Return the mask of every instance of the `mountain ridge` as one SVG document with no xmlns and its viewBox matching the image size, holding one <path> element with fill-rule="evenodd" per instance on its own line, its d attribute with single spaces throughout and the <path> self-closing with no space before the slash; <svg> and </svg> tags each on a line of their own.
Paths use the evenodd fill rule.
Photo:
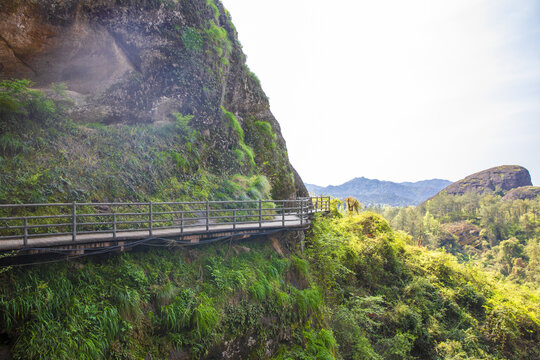
<svg viewBox="0 0 540 360">
<path fill-rule="evenodd" d="M 366 178 L 362 176 L 350 180 L 340 185 L 330 185 L 325 187 L 306 183 L 306 187 L 311 194 L 318 195 L 330 195 L 339 198 L 350 196 L 354 197 L 364 204 L 384 204 L 394 206 L 402 206 L 417 205 L 434 195 L 452 183 L 451 181 L 442 179 L 430 179 L 413 182 L 400 182 L 400 183 L 384 180 Z"/>
</svg>

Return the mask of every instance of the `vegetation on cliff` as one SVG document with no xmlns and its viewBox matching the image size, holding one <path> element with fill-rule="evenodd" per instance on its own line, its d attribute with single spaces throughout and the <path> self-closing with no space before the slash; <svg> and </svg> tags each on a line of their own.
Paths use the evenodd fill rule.
<svg viewBox="0 0 540 360">
<path fill-rule="evenodd" d="M 249 247 L 220 245 L 188 250 L 153 249 L 148 251 L 66 263 L 39 266 L 31 269 L 15 270 L 2 276 L 1 315 L 1 326 L 11 341 L 13 357 L 24 359 L 53 358 L 59 359 L 143 358 L 150 354 L 156 358 L 165 358 L 175 351 L 184 351 L 195 358 L 210 357 L 216 352 L 231 351 L 230 359 L 239 352 L 258 354 L 263 358 L 269 344 L 275 346 L 281 339 L 290 336 L 291 328 L 304 327 L 308 319 L 318 314 L 321 299 L 318 289 L 298 289 L 283 280 L 297 272 L 293 260 L 280 258 L 270 247 L 250 242 Z M 254 342 L 246 349 L 227 342 L 241 340 Z"/>
<path fill-rule="evenodd" d="M 0 203 L 33 203 L 75 201 L 145 201 L 245 199 L 269 198 L 272 192 L 291 191 L 283 181 L 283 173 L 276 173 L 268 169 L 268 160 L 260 156 L 279 156 L 279 152 L 260 155 L 244 143 L 244 132 L 237 121 L 234 132 L 242 131 L 237 140 L 237 147 L 219 153 L 209 144 L 207 137 L 191 125 L 192 116 L 174 113 L 174 122 L 158 125 L 141 124 L 137 125 L 88 123 L 82 124 L 71 121 L 64 108 L 43 95 L 40 91 L 30 89 L 31 81 L 4 81 L 0 83 L 0 173 Z M 249 139 L 258 136 L 251 143 L 258 142 L 256 149 L 262 151 L 264 146 L 275 148 L 274 135 L 271 129 L 250 126 Z M 289 166 L 286 156 L 277 163 Z M 266 173 L 273 186 L 255 186 L 268 182 Z M 295 181 L 290 174 L 285 176 L 286 181 Z M 222 168 L 223 161 L 229 165 Z"/>
</svg>

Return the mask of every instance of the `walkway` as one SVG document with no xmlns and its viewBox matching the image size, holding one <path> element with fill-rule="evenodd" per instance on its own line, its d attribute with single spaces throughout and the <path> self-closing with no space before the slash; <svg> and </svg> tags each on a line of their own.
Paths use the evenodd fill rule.
<svg viewBox="0 0 540 360">
<path fill-rule="evenodd" d="M 309 225 L 311 216 L 317 212 L 326 212 L 330 210 L 330 197 L 315 197 L 292 200 L 232 201 L 123 203 L 72 203 L 50 204 L 0 204 L 0 246 L 0 250 L 31 249 L 51 247 L 89 245 L 95 247 L 110 246 L 111 243 L 126 243 L 144 239 L 159 238 L 185 240 L 196 242 L 226 234 L 251 234 L 276 229 L 298 229 Z"/>
</svg>

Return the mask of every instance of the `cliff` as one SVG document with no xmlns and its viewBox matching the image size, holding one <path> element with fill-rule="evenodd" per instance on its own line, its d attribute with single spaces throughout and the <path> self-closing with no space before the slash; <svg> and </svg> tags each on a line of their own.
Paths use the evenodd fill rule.
<svg viewBox="0 0 540 360">
<path fill-rule="evenodd" d="M 208 197 L 216 191 L 192 192 L 185 182 L 192 181 L 208 190 L 207 183 L 223 188 L 221 192 L 228 196 L 227 189 L 243 183 L 234 175 L 266 177 L 271 184 L 271 196 L 275 198 L 294 198 L 298 192 L 305 195 L 302 182 L 290 165 L 280 127 L 269 108 L 269 103 L 255 75 L 249 70 L 229 14 L 219 1 L 96 0 L 7 0 L 0 5 L 0 80 L 29 79 L 32 90 L 7 82 L 0 86 L 0 93 L 9 100 L 1 103 L 0 151 L 5 197 L 14 201 L 130 199 L 191 196 Z M 34 194 L 15 184 L 22 176 L 39 178 L 38 185 L 46 194 Z M 29 112 L 27 106 L 48 104 L 46 114 Z M 185 187 L 173 194 L 161 190 L 174 187 Z M 12 160 L 17 156 L 24 162 L 18 166 Z M 113 190 L 123 186 L 132 187 L 129 191 Z M 41 97 L 32 91 L 37 89 L 46 95 Z M 17 103 L 16 110 L 5 103 Z M 55 101 L 54 105 L 47 102 L 48 97 Z M 221 185 L 226 179 L 234 183 Z"/>
</svg>

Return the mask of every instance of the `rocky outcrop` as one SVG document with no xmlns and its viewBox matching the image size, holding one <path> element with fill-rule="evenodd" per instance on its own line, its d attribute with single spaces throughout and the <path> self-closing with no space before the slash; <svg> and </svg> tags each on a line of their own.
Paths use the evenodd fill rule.
<svg viewBox="0 0 540 360">
<path fill-rule="evenodd" d="M 471 175 L 446 187 L 443 191 L 451 195 L 462 195 L 466 193 L 498 193 L 502 195 L 511 190 L 519 187 L 532 185 L 530 175 L 527 169 L 523 167 L 514 165 L 505 165 L 488 169 Z"/>
<path fill-rule="evenodd" d="M 194 116 L 190 124 L 206 137 L 205 142 L 215 150 L 210 167 L 217 173 L 230 171 L 226 154 L 241 145 L 223 110 L 233 113 L 246 134 L 246 145 L 260 151 L 253 156 L 257 166 L 269 179 L 273 186 L 272 193 L 275 198 L 290 198 L 296 196 L 295 183 L 302 180 L 294 174 L 287 156 L 286 147 L 279 125 L 269 109 L 269 103 L 255 75 L 249 70 L 229 14 L 218 0 L 5 0 L 0 3 L 0 80 L 26 78 L 35 82 L 35 87 L 53 95 L 59 85 L 73 102 L 68 109 L 70 117 L 78 123 L 125 124 L 149 124 L 158 126 L 174 121 L 173 112 Z M 254 142 L 257 137 L 249 135 L 246 120 L 253 124 L 268 122 L 274 145 L 264 150 Z M 249 174 L 247 162 L 242 172 Z M 296 184 L 301 191 L 302 184 Z"/>
<path fill-rule="evenodd" d="M 475 225 L 465 221 L 459 221 L 461 222 L 456 222 L 444 224 L 441 227 L 442 233 L 447 235 L 453 237 L 459 245 L 463 247 L 466 246 L 479 247 L 481 244 L 480 238 L 480 234 L 481 228 Z"/>
<path fill-rule="evenodd" d="M 518 200 L 533 199 L 539 196 L 540 196 L 540 187 L 536 186 L 522 186 L 524 187 L 520 187 L 510 190 L 503 198 L 503 200 Z"/>
</svg>

